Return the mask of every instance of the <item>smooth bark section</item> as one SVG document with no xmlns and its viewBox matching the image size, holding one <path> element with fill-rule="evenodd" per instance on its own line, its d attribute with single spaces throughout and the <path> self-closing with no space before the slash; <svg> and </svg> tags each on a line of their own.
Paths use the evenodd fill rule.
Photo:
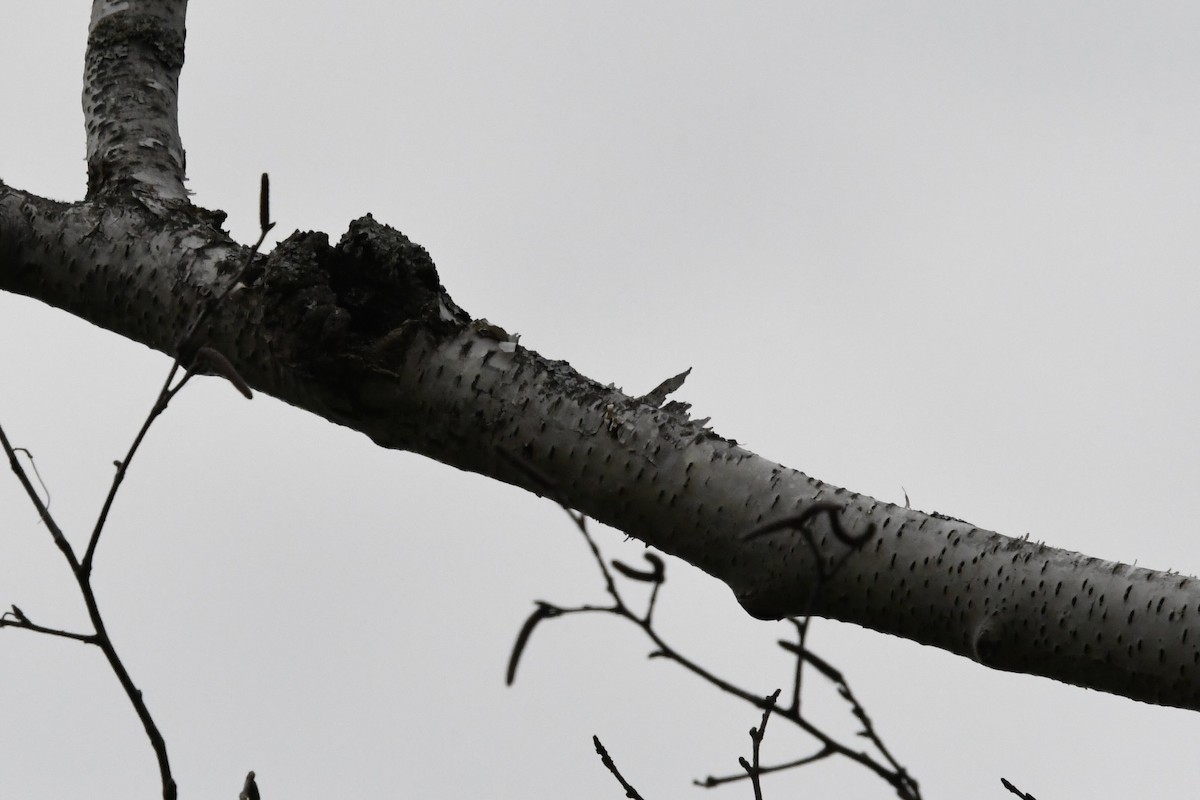
<svg viewBox="0 0 1200 800">
<path fill-rule="evenodd" d="M 848 621 L 954 652 L 995 668 L 1032 673 L 1160 704 L 1200 709 L 1200 581 L 1099 560 L 986 531 L 952 518 L 905 509 L 829 485 L 753 454 L 689 417 L 687 406 L 654 396 L 632 397 L 511 342 L 501 328 L 473 319 L 448 296 L 426 251 L 369 216 L 354 222 L 336 246 L 320 233 L 295 233 L 264 258 L 214 313 L 204 335 L 256 389 L 363 432 L 384 447 L 408 450 L 543 494 L 547 478 L 572 506 L 666 552 L 679 556 L 728 584 L 749 613 L 762 617 L 813 614 Z M 169 354 L 188 322 L 229 281 L 244 250 L 227 237 L 211 212 L 181 206 L 155 213 L 138 201 L 54 204 L 0 185 L 0 288 L 36 297 Z M 747 530 L 812 508 L 813 503 L 835 504 L 840 525 L 853 534 L 876 528 L 866 545 L 849 553 L 824 514 L 811 521 L 811 541 L 789 529 L 746 542 Z M 819 579 L 845 556 L 843 567 Z"/>
</svg>

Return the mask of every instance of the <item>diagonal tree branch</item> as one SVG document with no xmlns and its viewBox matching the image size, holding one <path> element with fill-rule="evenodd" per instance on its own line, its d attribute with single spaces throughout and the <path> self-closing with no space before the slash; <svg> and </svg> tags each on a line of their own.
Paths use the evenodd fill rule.
<svg viewBox="0 0 1200 800">
<path fill-rule="evenodd" d="M 815 615 L 845 620 L 948 650 L 995 668 L 1033 673 L 1157 703 L 1200 709 L 1200 583 L 1191 578 L 1118 564 L 1007 537 L 940 514 L 903 508 L 832 486 L 756 455 L 690 417 L 686 404 L 628 396 L 515 343 L 501 328 L 474 319 L 452 301 L 425 249 L 368 216 L 355 221 L 335 246 L 323 233 L 295 233 L 243 273 L 246 251 L 219 227 L 224 215 L 190 205 L 169 176 L 182 177 L 182 150 L 122 117 L 110 118 L 106 102 L 88 106 L 90 197 L 79 204 L 54 203 L 0 183 L 0 288 L 39 299 L 173 356 L 197 312 L 243 277 L 244 284 L 211 313 L 202 334 L 254 388 L 364 433 L 381 446 L 411 451 L 539 493 L 538 483 L 513 465 L 512 455 L 557 480 L 568 504 L 653 546 L 683 558 L 728 584 L 748 612 L 760 617 Z M 95 2 L 88 64 L 133 57 L 171 77 L 170 32 L 187 5 L 181 0 Z M 814 504 L 837 505 L 839 514 L 820 514 L 811 521 L 811 543 L 787 528 L 745 542 L 743 532 L 808 513 Z M 173 100 L 138 106 L 168 133 L 176 124 Z M 109 24 L 147 33 L 135 49 L 107 36 Z M 842 535 L 858 536 L 873 524 L 877 533 L 866 547 L 850 554 Z M 98 97 L 114 91 L 98 69 L 87 90 Z M 140 144 L 107 126 L 140 131 Z M 98 157 L 103 169 L 91 169 L 93 129 Z M 126 73 L 112 69 L 114 88 Z M 845 559 L 815 591 L 816 582 Z"/>
</svg>

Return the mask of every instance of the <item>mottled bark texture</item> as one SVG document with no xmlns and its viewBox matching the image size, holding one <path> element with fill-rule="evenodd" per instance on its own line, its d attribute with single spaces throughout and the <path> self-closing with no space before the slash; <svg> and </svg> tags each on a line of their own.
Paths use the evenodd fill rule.
<svg viewBox="0 0 1200 800">
<path fill-rule="evenodd" d="M 142 192 L 164 199 L 182 200 L 188 196 L 183 185 L 185 157 L 177 125 L 178 78 L 184 59 L 186 0 L 97 0 L 93 4 L 84 69 L 83 103 L 87 136 L 88 198 L 107 187 Z"/>
<path fill-rule="evenodd" d="M 633 398 L 520 346 L 496 326 L 474 319 L 451 300 L 425 250 L 370 216 L 354 221 L 336 246 L 322 233 L 296 233 L 256 261 L 239 288 L 212 310 L 202 342 L 222 352 L 254 388 L 364 433 L 382 446 L 411 451 L 540 493 L 558 493 L 571 505 L 726 582 L 749 613 L 761 617 L 812 614 L 840 619 L 949 650 L 995 668 L 1038 674 L 1154 703 L 1200 709 L 1200 581 L 1108 562 L 988 532 L 956 519 L 886 504 L 827 484 L 753 454 L 689 417 L 686 404 L 666 401 L 664 390 Z M 232 281 L 246 252 L 221 229 L 222 214 L 193 207 L 181 193 L 183 161 L 175 129 L 174 91 L 181 62 L 183 2 L 97 3 L 88 57 L 89 197 L 72 205 L 51 202 L 0 184 L 0 289 L 29 295 L 173 356 L 190 321 Z M 760 525 L 815 509 L 803 533 L 790 527 L 747 541 L 744 534 Z M 130 74 L 157 70 L 158 99 L 131 103 Z M 874 531 L 860 548 L 847 540 Z"/>
</svg>

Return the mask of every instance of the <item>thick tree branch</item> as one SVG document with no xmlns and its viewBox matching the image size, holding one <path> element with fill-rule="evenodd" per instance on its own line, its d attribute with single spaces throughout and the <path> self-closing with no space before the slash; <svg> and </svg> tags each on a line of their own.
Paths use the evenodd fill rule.
<svg viewBox="0 0 1200 800">
<path fill-rule="evenodd" d="M 960 520 L 895 506 L 829 485 L 753 454 L 689 417 L 686 404 L 629 396 L 511 342 L 500 328 L 473 319 L 448 296 L 426 251 L 369 216 L 355 221 L 336 246 L 322 233 L 295 233 L 252 267 L 243 283 L 210 314 L 202 335 L 258 390 L 365 433 L 382 446 L 415 452 L 537 492 L 538 482 L 514 465 L 512 456 L 554 479 L 569 505 L 669 553 L 680 556 L 728 584 L 749 613 L 762 617 L 815 615 L 841 619 L 945 649 L 993 667 L 1042 675 L 1155 703 L 1200 709 L 1200 581 L 1100 560 L 985 531 Z M 56 204 L 0 184 L 0 289 L 33 296 L 170 355 L 176 353 L 189 320 L 231 283 L 245 251 L 220 228 L 221 214 L 192 207 L 140 171 L 119 172 L 143 188 L 109 185 L 83 204 Z M 747 541 L 744 533 L 780 519 L 805 514 L 817 502 L 841 511 L 814 516 L 807 534 L 785 529 Z M 147 1 L 127 6 L 169 21 L 185 4 Z M 852 553 L 844 537 L 860 535 L 872 524 L 877 532 L 865 547 Z M 174 127 L 174 105 L 155 105 L 165 129 Z M 163 157 L 146 154 L 154 176 L 166 169 Z M 156 186 L 159 201 L 147 201 L 144 186 Z"/>
</svg>

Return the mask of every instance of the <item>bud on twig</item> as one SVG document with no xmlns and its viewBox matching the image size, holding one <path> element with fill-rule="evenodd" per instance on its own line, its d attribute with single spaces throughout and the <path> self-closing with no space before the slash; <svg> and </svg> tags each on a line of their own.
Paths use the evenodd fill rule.
<svg viewBox="0 0 1200 800">
<path fill-rule="evenodd" d="M 260 192 L 260 207 L 259 211 L 260 219 L 260 229 L 264 234 L 274 225 L 270 221 L 269 194 L 269 174 L 264 172 L 261 177 Z"/>
<path fill-rule="evenodd" d="M 249 771 L 245 780 L 243 789 L 239 796 L 239 800 L 260 800 L 260 796 L 258 788 L 256 784 L 254 771 Z"/>
<path fill-rule="evenodd" d="M 191 372 L 209 372 L 224 377 L 232 384 L 248 399 L 252 399 L 253 395 L 249 386 L 229 360 L 220 352 L 209 346 L 202 346 L 197 350 L 195 358 L 189 370 Z"/>
</svg>

